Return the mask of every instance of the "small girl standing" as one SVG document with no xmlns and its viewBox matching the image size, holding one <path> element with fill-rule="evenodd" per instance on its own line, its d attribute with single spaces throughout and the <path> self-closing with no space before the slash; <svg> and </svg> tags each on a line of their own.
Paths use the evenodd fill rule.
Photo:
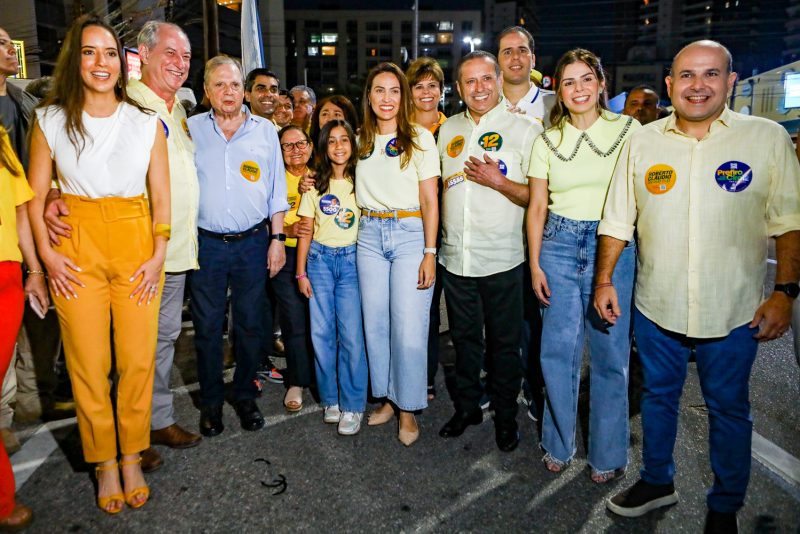
<svg viewBox="0 0 800 534">
<path fill-rule="evenodd" d="M 366 402 L 368 372 L 363 336 L 360 294 L 356 266 L 356 245 L 359 215 L 354 193 L 354 181 L 357 153 L 353 145 L 355 136 L 350 125 L 346 121 L 332 120 L 325 124 L 320 133 L 317 156 L 317 172 L 314 188 L 303 195 L 298 212 L 301 219 L 313 218 L 314 225 L 313 240 L 309 236 L 298 238 L 297 255 L 297 278 L 300 290 L 310 301 L 310 315 L 317 381 L 326 423 L 338 423 L 338 433 L 344 435 L 354 435 L 359 431 Z"/>
</svg>

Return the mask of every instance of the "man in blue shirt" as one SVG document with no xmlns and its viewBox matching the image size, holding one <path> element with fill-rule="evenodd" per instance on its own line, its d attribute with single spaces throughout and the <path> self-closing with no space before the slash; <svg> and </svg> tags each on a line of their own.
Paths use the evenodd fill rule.
<svg viewBox="0 0 800 534">
<path fill-rule="evenodd" d="M 223 432 L 222 415 L 224 384 L 222 374 L 222 332 L 229 284 L 232 300 L 235 370 L 233 394 L 237 414 L 244 430 L 258 430 L 264 426 L 264 420 L 255 402 L 257 393 L 256 374 L 260 361 L 264 322 L 265 280 L 276 275 L 285 262 L 283 219 L 288 207 L 284 167 L 276 129 L 268 120 L 254 115 L 244 106 L 244 78 L 240 64 L 227 56 L 217 56 L 207 61 L 204 76 L 204 89 L 213 109 L 188 119 L 188 127 L 196 149 L 195 156 L 200 192 L 198 220 L 199 270 L 192 274 L 190 291 L 194 324 L 201 406 L 200 432 L 207 437 Z"/>
</svg>

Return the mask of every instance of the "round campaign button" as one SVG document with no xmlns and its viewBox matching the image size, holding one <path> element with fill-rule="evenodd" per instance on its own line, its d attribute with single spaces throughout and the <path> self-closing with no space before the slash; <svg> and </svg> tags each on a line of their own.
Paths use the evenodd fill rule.
<svg viewBox="0 0 800 534">
<path fill-rule="evenodd" d="M 320 199 L 319 204 L 321 210 L 324 214 L 329 215 L 333 215 L 338 213 L 341 207 L 340 200 L 335 195 L 331 194 L 326 194 Z"/>
<path fill-rule="evenodd" d="M 168 127 L 164 120 L 159 118 L 159 122 L 160 121 L 163 128 L 164 132 L 166 138 L 169 138 L 170 132 Z"/>
<path fill-rule="evenodd" d="M 341 228 L 346 230 L 352 227 L 355 221 L 355 215 L 353 211 L 347 208 L 342 208 L 336 215 L 335 219 L 335 223 Z"/>
<path fill-rule="evenodd" d="M 249 181 L 254 182 L 258 181 L 260 177 L 260 168 L 257 162 L 248 160 L 243 162 L 240 167 L 240 172 L 243 177 Z"/>
<path fill-rule="evenodd" d="M 751 183 L 753 176 L 751 167 L 743 162 L 735 161 L 728 161 L 719 166 L 716 171 L 714 177 L 718 185 L 725 191 L 737 193 L 746 189 Z"/>
<path fill-rule="evenodd" d="M 488 132 L 480 136 L 478 143 L 486 151 L 499 151 L 501 148 L 503 143 L 503 139 L 501 135 L 495 132 Z"/>
<path fill-rule="evenodd" d="M 502 176 L 507 176 L 507 172 L 508 170 L 507 166 L 503 160 L 498 160 L 498 165 L 500 172 L 504 175 Z"/>
<path fill-rule="evenodd" d="M 387 156 L 392 157 L 397 157 L 399 154 L 399 150 L 397 144 L 397 138 L 392 138 L 387 144 L 385 148 L 385 152 Z"/>
<path fill-rule="evenodd" d="M 645 173 L 644 180 L 646 189 L 652 194 L 659 195 L 667 193 L 674 185 L 676 181 L 676 171 L 671 166 L 664 164 L 656 164 L 647 169 Z"/>
<path fill-rule="evenodd" d="M 447 148 L 447 153 L 449 157 L 454 158 L 458 156 L 462 151 L 464 147 L 465 142 L 465 138 L 461 135 L 457 135 L 448 143 Z"/>
</svg>

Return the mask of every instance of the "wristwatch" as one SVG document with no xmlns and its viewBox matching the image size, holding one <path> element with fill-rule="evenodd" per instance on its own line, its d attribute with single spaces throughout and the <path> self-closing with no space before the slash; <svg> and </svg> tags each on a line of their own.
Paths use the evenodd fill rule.
<svg viewBox="0 0 800 534">
<path fill-rule="evenodd" d="M 797 283 L 787 283 L 783 284 L 774 284 L 774 291 L 782 292 L 788 296 L 793 299 L 797 298 L 800 293 L 800 285 Z"/>
<path fill-rule="evenodd" d="M 437 249 L 434 247 L 425 247 L 423 250 L 423 254 L 433 254 L 435 257 L 437 254 Z"/>
<path fill-rule="evenodd" d="M 276 234 L 272 234 L 270 235 L 270 239 L 274 239 L 280 241 L 286 241 L 287 237 L 286 234 L 282 233 L 278 233 Z"/>
</svg>

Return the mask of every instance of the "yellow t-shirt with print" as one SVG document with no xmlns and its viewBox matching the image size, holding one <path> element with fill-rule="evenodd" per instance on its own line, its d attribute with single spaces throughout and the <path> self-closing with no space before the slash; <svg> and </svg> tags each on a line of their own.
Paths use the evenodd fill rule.
<svg viewBox="0 0 800 534">
<path fill-rule="evenodd" d="M 284 226 L 288 226 L 300 220 L 300 217 L 297 213 L 300 203 L 301 196 L 298 189 L 301 176 L 295 176 L 287 170 L 285 173 L 287 185 L 287 200 L 290 206 L 284 217 Z M 285 242 L 285 246 L 293 247 L 297 247 L 297 238 L 287 238 Z"/>
<path fill-rule="evenodd" d="M 3 130 L 0 139 L 0 148 L 11 162 L 11 166 L 20 174 L 14 176 L 8 168 L 0 167 L 0 261 L 9 261 L 22 262 L 22 256 L 19 248 L 16 221 L 16 207 L 30 200 L 34 194 L 27 181 L 21 166 L 12 149 L 8 136 Z"/>
<path fill-rule="evenodd" d="M 303 194 L 297 214 L 302 217 L 314 217 L 314 230 L 313 239 L 323 245 L 331 247 L 344 247 L 356 243 L 360 211 L 356 203 L 353 185 L 350 181 L 341 179 L 331 179 L 329 190 L 322 195 L 315 189 Z"/>
</svg>

